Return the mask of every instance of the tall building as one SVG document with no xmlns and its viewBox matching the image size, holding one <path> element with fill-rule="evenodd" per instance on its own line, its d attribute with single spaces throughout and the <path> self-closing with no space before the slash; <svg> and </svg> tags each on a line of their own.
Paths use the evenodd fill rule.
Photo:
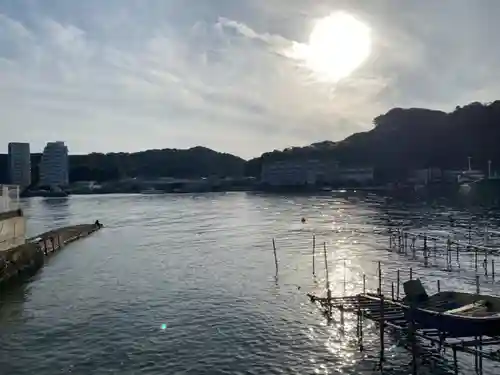
<svg viewBox="0 0 500 375">
<path fill-rule="evenodd" d="M 68 148 L 61 140 L 56 142 L 50 142 L 45 146 L 40 163 L 40 178 L 39 185 L 43 186 L 58 187 L 68 186 L 69 182 L 69 165 Z"/>
<path fill-rule="evenodd" d="M 12 142 L 8 144 L 8 166 L 10 183 L 14 185 L 19 185 L 20 189 L 22 190 L 31 184 L 31 172 L 30 149 L 29 143 Z"/>
</svg>

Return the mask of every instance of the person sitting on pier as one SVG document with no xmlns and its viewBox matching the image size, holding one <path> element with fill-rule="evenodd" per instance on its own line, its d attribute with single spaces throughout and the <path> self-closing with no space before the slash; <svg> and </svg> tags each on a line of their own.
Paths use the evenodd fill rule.
<svg viewBox="0 0 500 375">
<path fill-rule="evenodd" d="M 101 228 L 102 226 L 102 224 L 98 221 L 100 220 L 96 220 L 94 224 L 96 226 L 94 227 Z"/>
<path fill-rule="evenodd" d="M 306 220 L 303 216 L 301 220 L 301 221 L 303 224 L 306 223 Z"/>
</svg>

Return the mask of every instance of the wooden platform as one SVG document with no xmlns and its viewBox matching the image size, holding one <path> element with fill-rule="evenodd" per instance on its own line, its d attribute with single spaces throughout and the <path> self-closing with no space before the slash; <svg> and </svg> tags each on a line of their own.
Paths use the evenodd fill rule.
<svg viewBox="0 0 500 375">
<path fill-rule="evenodd" d="M 447 338 L 444 333 L 436 329 L 420 329 L 416 323 L 412 326 L 405 316 L 400 302 L 382 295 L 366 293 L 352 296 L 327 298 L 318 296 L 311 294 L 307 294 L 311 301 L 317 303 L 325 315 L 328 316 L 332 310 L 338 310 L 344 313 L 352 313 L 357 315 L 361 319 L 368 319 L 373 321 L 386 330 L 395 330 L 408 336 L 413 335 L 421 341 L 425 341 L 433 346 L 437 347 L 439 352 L 444 348 L 449 348 L 456 352 L 460 352 L 472 354 L 480 358 L 500 362 L 500 352 L 497 350 L 486 350 L 485 347 L 496 345 L 500 345 L 500 337 L 464 338 Z"/>
</svg>

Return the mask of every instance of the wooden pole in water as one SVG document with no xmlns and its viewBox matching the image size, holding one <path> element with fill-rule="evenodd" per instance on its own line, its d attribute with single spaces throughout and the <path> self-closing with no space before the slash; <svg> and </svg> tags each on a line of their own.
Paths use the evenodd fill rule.
<svg viewBox="0 0 500 375">
<path fill-rule="evenodd" d="M 384 319 L 385 321 L 384 311 L 385 307 L 384 300 L 384 296 L 380 294 L 380 316 L 379 321 L 380 335 L 379 340 L 380 338 L 380 368 L 382 371 L 383 363 L 385 361 L 385 357 L 384 332 L 385 324 Z"/>
<path fill-rule="evenodd" d="M 427 268 L 428 264 L 428 251 L 427 240 L 427 236 L 424 236 L 423 255 L 424 253 L 424 264 Z"/>
<path fill-rule="evenodd" d="M 455 345 L 452 346 L 453 354 L 453 358 L 454 366 L 453 364 L 454 371 L 454 375 L 458 375 L 459 374 L 458 369 L 457 349 Z"/>
<path fill-rule="evenodd" d="M 437 280 L 437 286 L 438 294 L 441 290 L 440 283 L 440 280 Z"/>
<path fill-rule="evenodd" d="M 470 246 L 471 242 L 471 237 L 472 227 L 471 223 L 469 223 L 468 230 L 468 243 Z"/>
<path fill-rule="evenodd" d="M 327 255 L 326 242 L 324 242 L 324 260 L 325 264 L 326 284 L 327 291 L 328 311 L 328 319 L 330 320 L 332 316 L 332 309 L 331 292 L 329 280 L 328 261 Z"/>
<path fill-rule="evenodd" d="M 448 239 L 446 241 L 446 270 L 448 271 L 450 268 L 450 258 L 451 244 L 451 240 L 449 236 Z"/>
<path fill-rule="evenodd" d="M 273 237 L 272 242 L 274 255 L 275 265 L 276 273 L 276 277 L 278 274 L 278 262 L 276 246 L 275 240 Z"/>
<path fill-rule="evenodd" d="M 411 344 L 412 360 L 412 373 L 413 375 L 417 375 L 418 371 L 417 360 L 417 354 L 416 335 L 415 322 L 414 318 L 415 306 L 413 302 L 411 302 L 410 305 L 410 311 L 409 309 L 410 318 L 408 323 L 409 325 L 409 336 Z"/>
<path fill-rule="evenodd" d="M 397 273 L 397 283 L 396 287 L 397 291 L 396 292 L 396 296 L 397 300 L 399 300 L 400 288 L 400 271 L 398 268 Z"/>
<path fill-rule="evenodd" d="M 483 347 L 482 342 L 482 336 L 479 336 L 478 353 L 478 373 L 482 375 L 483 373 L 483 357 L 482 352 Z"/>
<path fill-rule="evenodd" d="M 366 294 L 366 276 L 367 275 L 363 274 L 363 294 Z"/>
<path fill-rule="evenodd" d="M 491 260 L 492 266 L 492 277 L 494 280 L 495 276 L 495 263 L 494 259 Z"/>
<path fill-rule="evenodd" d="M 329 277 L 328 262 L 327 253 L 326 242 L 324 242 L 324 263 L 325 267 L 326 283 L 326 289 L 329 290 L 330 290 Z"/>
<path fill-rule="evenodd" d="M 451 248 L 450 249 L 449 255 L 449 259 L 450 271 L 451 271 L 453 266 L 452 265 L 452 260 L 453 252 Z M 457 253 L 459 250 L 459 244 L 457 241 L 456 248 Z"/>
<path fill-rule="evenodd" d="M 357 317 L 358 327 L 357 325 L 358 344 L 360 352 L 363 351 L 363 317 L 361 307 L 361 298 L 358 294 L 357 299 Z"/>
<path fill-rule="evenodd" d="M 378 295 L 382 295 L 382 276 L 381 263 L 382 262 L 378 261 Z"/>
<path fill-rule="evenodd" d="M 479 248 L 475 247 L 475 253 L 474 258 L 475 266 L 475 270 L 477 273 L 478 263 L 478 249 Z"/>
<path fill-rule="evenodd" d="M 480 294 L 480 288 L 479 275 L 476 275 L 475 280 L 476 278 L 476 294 Z"/>
<path fill-rule="evenodd" d="M 416 259 L 416 242 L 417 238 L 415 235 L 413 238 L 413 243 L 414 245 L 412 251 L 413 259 Z"/>
<path fill-rule="evenodd" d="M 345 296 L 346 292 L 346 262 L 344 259 L 344 266 L 343 283 L 343 296 Z"/>
<path fill-rule="evenodd" d="M 312 265 L 313 269 L 312 271 L 314 276 L 316 275 L 315 270 L 315 253 L 316 241 L 315 234 L 313 234 L 312 241 Z"/>
<path fill-rule="evenodd" d="M 413 280 L 413 270 L 411 266 L 409 272 L 410 270 L 410 280 Z"/>
</svg>

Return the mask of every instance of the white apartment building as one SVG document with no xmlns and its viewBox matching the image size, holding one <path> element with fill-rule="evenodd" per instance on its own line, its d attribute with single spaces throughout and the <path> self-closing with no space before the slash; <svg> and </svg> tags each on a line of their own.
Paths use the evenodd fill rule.
<svg viewBox="0 0 500 375">
<path fill-rule="evenodd" d="M 31 184 L 31 174 L 30 147 L 29 143 L 12 142 L 8 144 L 8 167 L 10 184 L 19 186 L 21 190 L 27 187 Z"/>
<path fill-rule="evenodd" d="M 39 186 L 61 187 L 69 185 L 69 165 L 68 148 L 62 141 L 48 142 L 44 149 L 40 163 L 40 177 Z"/>
</svg>

